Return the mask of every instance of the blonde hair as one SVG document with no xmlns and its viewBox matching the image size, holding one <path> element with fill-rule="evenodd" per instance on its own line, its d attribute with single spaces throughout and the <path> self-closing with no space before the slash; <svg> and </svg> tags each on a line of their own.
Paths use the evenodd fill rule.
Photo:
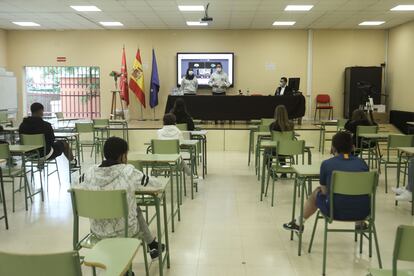
<svg viewBox="0 0 414 276">
<path fill-rule="evenodd" d="M 275 122 L 279 127 L 281 130 L 282 131 L 289 131 L 293 130 L 293 124 L 289 119 L 287 110 L 285 106 L 283 105 L 278 105 L 275 109 L 274 116 Z"/>
</svg>

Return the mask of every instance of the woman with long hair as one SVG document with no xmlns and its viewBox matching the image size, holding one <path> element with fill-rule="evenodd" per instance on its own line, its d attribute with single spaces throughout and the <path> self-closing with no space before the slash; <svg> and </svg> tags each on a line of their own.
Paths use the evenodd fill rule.
<svg viewBox="0 0 414 276">
<path fill-rule="evenodd" d="M 376 123 L 369 120 L 364 110 L 357 109 L 353 111 L 353 112 L 350 120 L 348 120 L 344 127 L 345 129 L 353 134 L 353 140 L 354 146 L 358 146 L 359 142 L 356 136 L 357 127 L 360 126 L 367 126 L 376 125 Z"/>
<path fill-rule="evenodd" d="M 192 68 L 188 68 L 186 72 L 186 75 L 182 78 L 181 83 L 181 89 L 184 95 L 196 95 L 198 87 L 198 83 L 197 79 L 194 74 L 194 72 Z"/>
<path fill-rule="evenodd" d="M 186 105 L 184 100 L 181 98 L 179 98 L 175 101 L 173 109 L 169 112 L 175 115 L 177 124 L 187 124 L 187 131 L 191 131 L 195 129 L 194 123 L 190 115 L 187 111 Z"/>
<path fill-rule="evenodd" d="M 274 117 L 274 122 L 269 125 L 269 130 L 272 131 L 292 131 L 294 127 L 294 125 L 289 119 L 287 110 L 285 106 L 283 105 L 279 105 L 275 108 Z"/>
</svg>

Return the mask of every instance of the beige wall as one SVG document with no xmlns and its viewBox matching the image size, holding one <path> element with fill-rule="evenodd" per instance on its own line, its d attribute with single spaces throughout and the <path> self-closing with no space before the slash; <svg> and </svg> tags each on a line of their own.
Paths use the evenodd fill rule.
<svg viewBox="0 0 414 276">
<path fill-rule="evenodd" d="M 235 88 L 230 90 L 229 94 L 236 93 L 238 89 L 265 94 L 273 93 L 281 75 L 301 77 L 301 91 L 307 92 L 307 30 L 301 30 L 143 30 L 126 30 L 124 31 L 7 31 L 7 42 L 8 69 L 14 71 L 18 78 L 18 90 L 22 91 L 23 66 L 28 65 L 63 65 L 56 62 L 56 56 L 67 56 L 67 61 L 64 65 L 93 65 L 101 67 L 101 87 L 103 116 L 108 116 L 110 107 L 110 91 L 113 87 L 113 80 L 108 75 L 111 70 L 120 70 L 122 44 L 126 45 L 129 73 L 131 73 L 131 68 L 136 49 L 139 45 L 142 51 L 146 88 L 148 92 L 151 66 L 151 48 L 155 46 L 157 57 L 161 86 L 160 105 L 156 110 L 156 117 L 160 118 L 163 114 L 167 95 L 175 84 L 176 66 L 175 59 L 176 52 L 185 51 L 231 51 L 235 53 Z M 368 31 L 354 30 L 315 30 L 313 48 L 313 93 L 326 92 L 331 94 L 336 108 L 336 114 L 342 115 L 343 72 L 346 66 L 361 65 L 378 65 L 384 61 L 384 39 L 385 31 L 377 30 Z M 134 95 L 130 94 L 132 101 L 130 108 L 131 118 L 136 119 L 140 117 L 140 110 Z M 143 116 L 149 119 L 153 117 L 152 110 L 147 108 Z M 18 104 L 22 105 L 23 100 L 21 91 Z M 275 70 L 269 68 L 268 64 L 275 64 Z"/>
<path fill-rule="evenodd" d="M 313 101 L 317 94 L 321 94 L 325 93 L 331 95 L 331 100 L 335 108 L 333 113 L 337 116 L 342 117 L 343 113 L 344 73 L 345 68 L 351 66 L 378 66 L 385 61 L 385 38 L 386 32 L 383 30 L 318 30 L 314 32 L 313 43 Z"/>
<path fill-rule="evenodd" d="M 390 105 L 391 109 L 401 110 L 414 112 L 414 93 L 413 84 L 414 72 L 413 68 L 414 60 L 414 21 L 389 30 L 389 37 L 388 64 L 388 92 L 390 95 Z"/>
<path fill-rule="evenodd" d="M 0 30 L 0 67 L 7 67 L 7 32 L 3 30 Z"/>
<path fill-rule="evenodd" d="M 151 48 L 155 46 L 161 83 L 160 105 L 156 111 L 158 119 L 163 114 L 167 96 L 175 84 L 176 64 L 176 52 L 183 51 L 230 51 L 235 52 L 235 88 L 229 92 L 234 93 L 240 89 L 267 94 L 273 92 L 281 75 L 302 77 L 302 89 L 306 90 L 306 73 L 307 35 L 305 30 L 267 31 L 211 31 L 155 30 L 148 31 L 138 30 L 124 31 L 8 31 L 8 44 L 9 68 L 17 74 L 19 86 L 21 82 L 24 65 L 57 65 L 56 56 L 67 56 L 67 61 L 64 65 L 96 65 L 101 67 L 101 78 L 102 108 L 104 116 L 109 114 L 110 104 L 110 91 L 113 87 L 113 80 L 108 75 L 111 70 L 120 70 L 122 44 L 126 45 L 129 74 L 137 46 L 141 48 L 144 67 L 146 89 L 148 92 L 151 68 Z M 135 96 L 131 95 L 133 104 L 130 108 L 131 118 L 138 118 L 140 114 Z M 144 118 L 152 118 L 153 114 L 148 107 L 144 114 Z M 267 63 L 275 63 L 275 70 L 266 70 Z"/>
</svg>

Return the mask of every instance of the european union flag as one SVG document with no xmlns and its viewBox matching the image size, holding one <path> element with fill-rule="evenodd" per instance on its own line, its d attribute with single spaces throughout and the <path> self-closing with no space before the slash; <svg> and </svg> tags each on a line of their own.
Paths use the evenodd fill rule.
<svg viewBox="0 0 414 276">
<path fill-rule="evenodd" d="M 158 105 L 158 93 L 160 89 L 160 85 L 159 80 L 158 71 L 155 53 L 154 48 L 152 51 L 152 71 L 151 75 L 150 92 L 150 107 L 153 108 Z"/>
</svg>

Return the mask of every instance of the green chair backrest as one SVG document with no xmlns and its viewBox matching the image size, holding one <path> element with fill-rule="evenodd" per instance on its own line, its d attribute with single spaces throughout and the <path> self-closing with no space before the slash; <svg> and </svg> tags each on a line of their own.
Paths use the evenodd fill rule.
<svg viewBox="0 0 414 276">
<path fill-rule="evenodd" d="M 6 160 L 10 159 L 11 155 L 10 156 L 10 151 L 9 144 L 7 143 L 1 143 L 0 146 L 0 159 L 6 159 Z"/>
<path fill-rule="evenodd" d="M 337 130 L 340 131 L 338 130 L 343 130 L 345 127 L 345 125 L 348 120 L 346 119 L 338 119 L 337 122 Z"/>
<path fill-rule="evenodd" d="M 414 252 L 413 248 L 414 240 L 414 226 L 408 225 L 401 225 L 397 228 L 395 241 L 394 245 L 393 260 L 393 276 L 397 276 L 397 260 L 414 262 Z"/>
<path fill-rule="evenodd" d="M 57 119 L 64 119 L 64 117 L 63 112 L 56 112 L 55 114 Z"/>
<path fill-rule="evenodd" d="M 389 135 L 388 139 L 387 148 L 387 160 L 389 160 L 390 154 L 390 150 L 394 149 L 394 150 L 399 147 L 410 147 L 414 146 L 414 135 Z"/>
<path fill-rule="evenodd" d="M 23 145 L 29 145 L 38 146 L 42 146 L 44 151 L 44 155 L 46 154 L 46 150 L 45 146 L 46 146 L 44 134 L 20 134 L 20 143 Z"/>
<path fill-rule="evenodd" d="M 155 154 L 179 154 L 180 152 L 179 140 L 176 139 L 172 140 L 166 140 L 155 139 L 151 140 L 152 153 Z"/>
<path fill-rule="evenodd" d="M 5 111 L 0 111 L 0 123 L 4 123 L 8 122 L 8 113 Z"/>
<path fill-rule="evenodd" d="M 141 161 L 135 160 L 128 160 L 128 164 L 129 164 L 133 165 L 136 169 L 142 172 L 143 170 L 143 163 Z"/>
<path fill-rule="evenodd" d="M 300 155 L 304 153 L 305 147 L 305 141 L 303 140 L 281 140 L 277 142 L 277 144 L 276 151 L 277 155 L 284 155 L 289 156 Z"/>
<path fill-rule="evenodd" d="M 79 254 L 76 250 L 68 252 L 49 254 L 34 255 L 24 254 L 19 254 L 0 252 L 0 275 L 9 276 L 31 275 L 32 276 L 53 276 L 57 275 L 62 276 L 82 276 Z"/>
<path fill-rule="evenodd" d="M 184 131 L 188 131 L 188 127 L 186 123 L 182 123 L 180 124 L 176 124 L 176 126 L 179 130 Z"/>
<path fill-rule="evenodd" d="M 75 126 L 76 132 L 79 133 L 94 133 L 94 128 L 93 123 L 76 123 Z"/>
<path fill-rule="evenodd" d="M 361 134 L 373 134 L 378 133 L 378 126 L 374 125 L 372 126 L 357 126 L 357 129 L 356 134 L 358 138 Z"/>
<path fill-rule="evenodd" d="M 72 204 L 73 210 L 77 216 L 83 217 L 91 219 L 111 219 L 118 218 L 127 217 L 128 213 L 128 207 L 126 197 L 126 190 L 87 190 L 74 188 L 69 190 L 72 197 Z"/>
<path fill-rule="evenodd" d="M 260 132 L 270 132 L 269 127 L 269 125 L 259 125 L 257 131 Z"/>
<path fill-rule="evenodd" d="M 272 140 L 274 141 L 289 140 L 293 140 L 294 138 L 294 131 L 272 131 Z"/>
<path fill-rule="evenodd" d="M 274 119 L 272 118 L 262 118 L 260 124 L 260 125 L 269 127 L 270 124 L 274 122 Z"/>
<path fill-rule="evenodd" d="M 331 180 L 330 193 L 330 212 L 329 221 L 332 222 L 334 215 L 334 194 L 339 194 L 352 196 L 365 195 L 369 195 L 371 202 L 371 217 L 374 218 L 375 210 L 375 193 L 378 181 L 378 173 L 373 171 L 371 172 L 353 172 L 333 171 Z"/>
<path fill-rule="evenodd" d="M 108 119 L 93 119 L 93 125 L 105 126 L 109 126 L 109 124 L 110 120 Z"/>
</svg>

